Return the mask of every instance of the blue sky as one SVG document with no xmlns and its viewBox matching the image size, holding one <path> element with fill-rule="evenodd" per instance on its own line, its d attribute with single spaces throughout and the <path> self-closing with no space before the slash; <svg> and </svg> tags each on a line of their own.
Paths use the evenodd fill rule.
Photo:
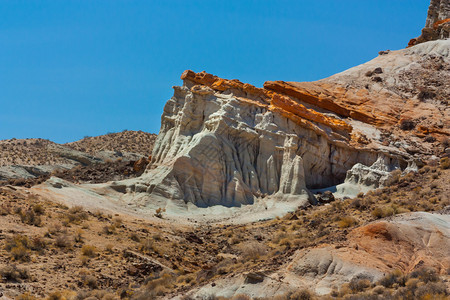
<svg viewBox="0 0 450 300">
<path fill-rule="evenodd" d="M 15 1 L 0 1 L 0 139 L 42 137 L 58 142 L 67 142 L 90 136 L 127 129 L 158 133 L 163 106 L 173 93 L 172 86 L 181 84 L 180 75 L 186 69 L 209 72 L 224 78 L 234 79 L 260 86 L 267 80 L 310 81 L 326 77 L 374 58 L 380 50 L 405 48 L 409 39 L 419 35 L 426 18 L 429 0 L 379 0 L 251 1 L 243 0 L 227 1 L 205 0 L 125 1 L 109 0 L 69 1 Z"/>
</svg>

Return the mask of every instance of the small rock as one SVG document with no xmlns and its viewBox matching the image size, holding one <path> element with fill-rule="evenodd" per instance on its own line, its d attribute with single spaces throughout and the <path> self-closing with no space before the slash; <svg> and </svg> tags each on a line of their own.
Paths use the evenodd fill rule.
<svg viewBox="0 0 450 300">
<path fill-rule="evenodd" d="M 381 77 L 377 76 L 375 77 L 374 78 L 373 76 L 372 81 L 377 82 L 382 82 L 383 81 Z"/>
<path fill-rule="evenodd" d="M 383 72 L 382 68 L 381 67 L 377 67 L 377 68 L 373 70 L 373 74 L 382 74 Z"/>
<path fill-rule="evenodd" d="M 260 272 L 251 272 L 245 275 L 245 279 L 244 283 L 249 284 L 256 284 L 264 281 L 264 279 L 265 275 Z"/>
<path fill-rule="evenodd" d="M 320 203 L 330 203 L 336 200 L 332 192 L 328 191 L 323 192 L 325 193 L 320 194 L 317 198 Z"/>
</svg>

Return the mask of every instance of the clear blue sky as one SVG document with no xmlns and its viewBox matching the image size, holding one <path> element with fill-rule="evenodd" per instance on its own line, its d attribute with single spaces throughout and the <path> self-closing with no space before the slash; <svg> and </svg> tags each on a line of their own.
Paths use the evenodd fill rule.
<svg viewBox="0 0 450 300">
<path fill-rule="evenodd" d="M 261 86 L 265 80 L 310 81 L 326 77 L 374 58 L 380 50 L 405 48 L 410 38 L 418 36 L 425 22 L 429 0 L 321 0 L 263 1 L 232 0 L 178 1 L 87 0 L 19 1 L 0 1 L 0 139 L 40 137 L 59 142 L 73 141 L 88 135 L 92 136 L 128 129 L 158 133 L 163 105 L 173 94 L 172 85 L 181 85 L 180 74 L 186 69 L 209 72 L 224 78 L 235 79 Z"/>
</svg>

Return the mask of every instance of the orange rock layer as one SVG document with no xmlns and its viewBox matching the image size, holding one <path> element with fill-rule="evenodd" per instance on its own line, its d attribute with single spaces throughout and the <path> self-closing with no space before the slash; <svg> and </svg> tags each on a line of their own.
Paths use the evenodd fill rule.
<svg viewBox="0 0 450 300">
<path fill-rule="evenodd" d="M 283 81 L 269 81 L 264 83 L 264 88 L 271 91 L 287 95 L 293 97 L 302 101 L 320 108 L 337 114 L 343 117 L 350 117 L 356 120 L 369 124 L 378 125 L 383 122 L 365 112 L 355 109 L 342 103 L 339 103 L 330 97 L 325 95 L 319 96 L 313 95 L 306 90 Z"/>
<path fill-rule="evenodd" d="M 190 70 L 186 70 L 181 76 L 181 80 L 188 80 L 197 84 L 207 86 L 214 90 L 223 91 L 230 89 L 236 89 L 246 93 L 247 98 L 256 98 L 260 101 L 247 99 L 248 101 L 238 97 L 240 100 L 258 105 L 264 105 L 270 110 L 278 113 L 290 119 L 300 126 L 306 126 L 305 120 L 325 125 L 336 131 L 350 133 L 352 130 L 352 126 L 337 118 L 330 117 L 323 114 L 312 109 L 307 108 L 303 105 L 295 101 L 291 97 L 299 99 L 309 103 L 316 103 L 315 99 L 312 95 L 310 101 L 306 101 L 302 98 L 309 98 L 308 94 L 299 98 L 299 93 L 293 93 L 287 90 L 287 93 L 281 93 L 265 88 L 258 88 L 252 85 L 236 80 L 226 80 L 205 72 L 196 73 Z M 328 110 L 334 112 L 340 107 L 333 106 L 333 103 L 328 102 L 324 106 L 333 108 Z M 351 116 L 343 109 L 341 115 L 346 116 Z"/>
<path fill-rule="evenodd" d="M 450 18 L 449 18 L 442 20 L 438 21 L 433 24 L 433 29 L 437 30 L 438 29 L 440 25 L 447 23 L 449 23 L 450 22 Z"/>
</svg>

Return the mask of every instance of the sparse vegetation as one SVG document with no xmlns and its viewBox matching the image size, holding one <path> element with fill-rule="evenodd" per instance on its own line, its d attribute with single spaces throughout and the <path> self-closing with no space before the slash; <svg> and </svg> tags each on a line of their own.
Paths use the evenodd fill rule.
<svg viewBox="0 0 450 300">
<path fill-rule="evenodd" d="M 69 207 L 44 202 L 36 198 L 9 198 L 0 205 L 6 212 L 3 217 L 16 222 L 25 229 L 26 234 L 3 232 L 7 237 L 0 242 L 9 262 L 17 264 L 18 270 L 29 270 L 27 274 L 48 274 L 70 278 L 74 289 L 81 289 L 69 297 L 95 297 L 103 295 L 109 299 L 127 298 L 144 299 L 146 293 L 163 296 L 170 292 L 181 293 L 193 286 L 207 284 L 225 276 L 234 276 L 261 268 L 276 268 L 281 264 L 287 262 L 296 250 L 345 240 L 346 234 L 354 228 L 382 218 L 409 211 L 440 210 L 448 204 L 444 182 L 449 172 L 439 164 L 426 166 L 414 175 L 397 173 L 398 177 L 387 187 L 359 195 L 353 199 L 340 200 L 327 205 L 302 209 L 279 218 L 245 225 L 218 225 L 193 229 L 166 228 L 140 221 L 130 220 L 125 217 L 100 212 L 90 213 L 79 207 Z M 407 294 L 425 298 L 429 295 L 445 295 L 440 279 L 431 273 L 413 273 L 407 275 L 394 273 L 377 283 L 372 283 L 363 278 L 353 280 L 331 293 L 337 299 L 364 299 L 376 295 L 380 298 L 395 297 L 400 290 Z M 311 292 L 302 290 L 283 295 L 273 299 L 321 299 Z M 21 216 L 30 211 L 42 220 L 40 227 L 22 222 Z M 168 266 L 173 272 L 162 272 L 149 263 L 153 260 Z M 53 269 L 40 270 L 33 264 L 46 265 L 43 260 L 51 260 Z M 124 288 L 108 292 L 107 288 L 119 284 Z M 69 294 L 61 290 L 58 295 L 68 298 Z M 35 296 L 22 294 L 23 299 Z M 125 284 L 130 282 L 136 283 L 133 287 Z M 237 295 L 235 299 L 246 298 L 242 295 Z M 19 281 L 30 281 L 19 276 Z M 79 268 L 85 268 L 83 272 L 78 273 Z"/>
</svg>

